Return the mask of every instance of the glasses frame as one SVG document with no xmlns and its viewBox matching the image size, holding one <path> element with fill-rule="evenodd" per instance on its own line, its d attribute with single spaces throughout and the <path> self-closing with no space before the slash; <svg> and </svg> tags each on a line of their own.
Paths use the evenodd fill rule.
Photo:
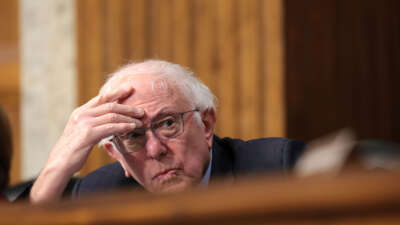
<svg viewBox="0 0 400 225">
<path fill-rule="evenodd" d="M 132 131 L 127 133 L 128 134 L 133 133 L 131 132 L 141 130 L 144 134 L 148 131 L 146 130 L 151 130 L 151 131 L 156 138 L 160 140 L 167 140 L 175 138 L 179 136 L 184 133 L 185 129 L 184 130 L 185 123 L 184 118 L 183 118 L 185 114 L 192 112 L 197 112 L 201 111 L 197 108 L 195 108 L 195 109 L 182 112 L 179 112 L 167 114 L 161 118 L 154 121 L 150 123 L 150 127 L 137 128 Z M 159 137 L 159 136 L 156 131 L 155 124 L 161 120 L 169 116 L 175 116 L 178 115 L 182 122 L 182 126 L 181 131 L 176 134 L 173 136 L 166 138 Z M 123 143 L 123 141 L 120 136 L 121 135 L 113 135 L 111 141 L 117 146 L 117 150 L 122 154 L 129 154 L 133 153 L 138 152 L 141 150 L 133 151 L 128 151 Z M 147 142 L 147 136 L 142 147 L 141 145 L 142 150 Z M 121 150 L 122 146 L 125 151 L 123 153 Z"/>
</svg>

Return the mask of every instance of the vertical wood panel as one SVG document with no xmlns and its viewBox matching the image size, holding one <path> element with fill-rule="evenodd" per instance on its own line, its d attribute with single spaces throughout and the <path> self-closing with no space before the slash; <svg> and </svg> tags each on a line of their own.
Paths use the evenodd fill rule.
<svg viewBox="0 0 400 225">
<path fill-rule="evenodd" d="M 237 90 L 238 85 L 237 78 L 237 70 L 238 66 L 236 54 L 238 53 L 236 44 L 238 40 L 237 36 L 236 12 L 235 4 L 232 4 L 232 0 L 221 0 L 217 2 L 218 16 L 218 27 L 217 32 L 218 42 L 218 61 L 219 67 L 218 76 L 219 110 L 217 116 L 217 126 L 216 131 L 217 133 L 232 137 L 238 137 L 238 130 L 237 132 L 238 125 L 237 120 L 238 116 L 237 105 L 236 99 L 240 96 Z"/>
<path fill-rule="evenodd" d="M 286 133 L 285 128 L 286 127 L 285 120 L 286 120 L 284 83 L 285 83 L 284 53 L 283 18 L 283 4 L 282 0 L 269 0 L 267 1 L 263 1 L 263 24 L 264 40 L 263 38 L 264 47 L 263 51 L 266 57 L 263 60 L 265 77 L 264 82 L 264 117 L 265 119 L 263 136 L 285 136 Z"/>
<path fill-rule="evenodd" d="M 106 1 L 105 8 L 105 43 L 104 47 L 105 49 L 105 69 L 106 73 L 111 73 L 117 69 L 123 64 L 127 62 L 126 55 L 125 47 L 126 41 L 126 36 L 124 32 L 126 28 L 125 22 L 126 22 L 125 16 L 125 12 L 124 7 L 125 7 L 124 0 L 114 0 L 112 1 Z"/>
<path fill-rule="evenodd" d="M 286 1 L 287 5 L 286 11 L 287 41 L 286 55 L 287 61 L 286 72 L 287 70 L 286 88 L 287 92 L 288 132 L 289 136 L 303 140 L 309 140 L 341 128 L 338 122 L 341 113 L 338 109 L 337 101 L 339 101 L 340 93 L 335 83 L 342 79 L 348 79 L 337 72 L 335 66 L 336 60 L 335 31 L 335 27 L 337 11 L 337 1 L 328 1 L 308 0 L 306 5 L 302 2 L 294 2 Z M 295 126 L 299 133 L 295 135 L 288 130 L 292 131 Z M 314 132 L 315 137 L 307 136 L 310 131 Z M 314 6 L 313 10 L 309 9 Z M 296 25 L 292 22 L 296 21 Z"/>
<path fill-rule="evenodd" d="M 240 97 L 240 107 L 239 105 L 240 114 L 238 118 L 240 126 L 240 136 L 245 139 L 256 138 L 262 130 L 260 111 L 262 107 L 261 102 L 261 96 L 264 90 L 260 90 L 260 86 L 262 79 L 262 73 L 260 69 L 260 54 L 259 50 L 260 42 L 259 27 L 260 29 L 259 10 L 259 1 L 253 0 L 249 0 L 247 1 L 240 1 L 238 6 L 240 26 L 239 35 L 239 63 L 240 67 L 239 71 Z"/>
<path fill-rule="evenodd" d="M 385 31 L 392 29 L 392 21 L 388 18 L 387 22 L 385 21 L 386 11 L 391 11 L 391 7 L 392 5 L 390 1 L 385 1 L 379 8 L 378 26 L 375 27 L 378 38 L 375 45 L 377 48 L 376 60 L 378 72 L 374 72 L 377 79 L 377 93 L 376 93 L 378 102 L 377 109 L 377 118 L 382 118 L 386 117 L 393 118 L 393 106 L 390 101 L 393 93 L 391 86 L 391 73 L 390 69 L 395 65 L 391 65 L 392 60 L 386 61 L 385 52 L 391 48 L 390 43 L 393 43 L 395 39 L 393 39 L 393 34 Z M 389 120 L 385 120 L 376 125 L 375 129 L 379 131 L 380 135 L 384 136 L 385 132 L 392 129 L 392 124 Z M 389 14 L 390 18 L 394 14 Z"/>
<path fill-rule="evenodd" d="M 78 5 L 78 20 L 80 24 L 78 28 L 79 35 L 78 36 L 78 47 L 79 87 L 79 103 L 83 104 L 93 97 L 97 95 L 99 89 L 104 81 L 105 54 L 104 35 L 105 31 L 104 22 L 104 1 L 92 0 L 84 0 L 80 1 L 77 1 Z"/>
<path fill-rule="evenodd" d="M 126 7 L 128 9 L 126 15 L 126 19 L 128 19 L 128 27 L 124 29 L 128 30 L 127 35 L 128 33 L 128 43 L 127 43 L 129 50 L 130 61 L 136 61 L 143 60 L 148 57 L 147 45 L 147 36 L 148 28 L 149 24 L 147 24 L 147 16 L 148 18 L 146 7 L 146 0 L 129 0 Z"/>
<path fill-rule="evenodd" d="M 400 95 L 397 85 L 399 80 L 398 76 L 400 67 L 398 62 L 399 52 L 399 38 L 395 36 L 399 31 L 399 23 L 398 12 L 400 8 L 400 1 L 392 0 L 375 1 L 371 0 L 330 0 L 324 1 L 309 0 L 301 2 L 293 1 L 286 1 L 287 51 L 287 82 L 288 132 L 289 136 L 305 140 L 310 140 L 331 131 L 347 126 L 354 128 L 360 139 L 388 139 L 396 141 L 400 140 L 399 132 L 394 132 L 395 127 L 400 127 L 400 122 L 395 112 L 399 112 L 399 102 L 396 96 Z"/>
<path fill-rule="evenodd" d="M 177 63 L 186 67 L 192 67 L 193 63 L 193 49 L 191 46 L 193 38 L 193 22 L 191 19 L 191 14 L 193 10 L 193 2 L 185 0 L 173 0 L 173 11 L 172 15 L 173 19 L 173 33 L 174 31 L 173 40 L 173 62 Z"/>
<path fill-rule="evenodd" d="M 215 48 L 216 20 L 216 4 L 214 0 L 194 0 L 195 5 L 194 22 L 195 20 L 194 28 L 195 26 L 194 39 L 194 70 L 200 78 L 214 93 L 218 94 L 215 80 L 216 76 L 215 72 L 213 68 L 216 62 Z"/>
<path fill-rule="evenodd" d="M 152 0 L 151 9 L 151 16 L 152 18 L 150 42 L 151 54 L 151 58 L 158 58 L 170 61 L 172 60 L 172 37 L 173 33 L 172 18 L 172 6 L 173 6 L 171 1 L 164 1 Z"/>
<path fill-rule="evenodd" d="M 400 117 L 397 115 L 400 115 L 400 106 L 399 101 L 396 96 L 400 95 L 398 85 L 400 82 L 400 68 L 399 64 L 400 54 L 400 29 L 398 29 L 400 26 L 400 16 L 398 12 L 400 11 L 400 3 L 397 1 L 391 1 L 388 5 L 388 13 L 389 15 L 388 22 L 390 25 L 388 29 L 390 31 L 389 36 L 391 45 L 387 47 L 391 50 L 389 50 L 388 65 L 392 70 L 388 73 L 395 75 L 390 75 L 391 79 L 388 85 L 391 91 L 388 95 L 393 99 L 398 101 L 392 101 L 388 104 L 391 106 L 392 116 L 388 121 L 391 125 L 390 126 L 390 130 L 393 136 L 392 138 L 395 140 L 400 141 Z"/>
</svg>

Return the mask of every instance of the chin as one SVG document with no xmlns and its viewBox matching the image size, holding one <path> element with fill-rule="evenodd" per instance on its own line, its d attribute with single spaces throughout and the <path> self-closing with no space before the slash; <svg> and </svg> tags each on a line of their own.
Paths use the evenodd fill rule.
<svg viewBox="0 0 400 225">
<path fill-rule="evenodd" d="M 160 184 L 159 185 L 159 186 L 153 188 L 149 191 L 151 192 L 159 194 L 165 194 L 181 192 L 188 189 L 192 187 L 193 185 L 192 183 L 187 181 L 188 180 L 176 179 L 173 179 L 169 180 Z"/>
<path fill-rule="evenodd" d="M 173 186 L 169 186 L 162 189 L 159 193 L 163 194 L 176 193 L 181 192 L 190 188 L 192 186 L 190 185 L 171 185 Z"/>
</svg>

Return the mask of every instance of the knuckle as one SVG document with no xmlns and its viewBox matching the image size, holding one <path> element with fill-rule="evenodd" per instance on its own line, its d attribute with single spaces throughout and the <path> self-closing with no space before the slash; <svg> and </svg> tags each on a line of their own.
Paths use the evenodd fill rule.
<svg viewBox="0 0 400 225">
<path fill-rule="evenodd" d="M 78 129 L 84 131 L 89 130 L 89 127 L 87 122 L 85 121 L 80 121 L 78 124 Z"/>
<path fill-rule="evenodd" d="M 134 123 L 131 124 L 125 123 L 124 124 L 120 124 L 120 129 L 125 132 L 125 131 L 129 131 L 130 130 L 135 129 L 135 127 L 136 127 Z"/>
<path fill-rule="evenodd" d="M 97 103 L 99 103 L 103 102 L 105 97 L 104 96 L 103 94 L 100 94 L 97 99 Z"/>
<path fill-rule="evenodd" d="M 109 132 L 114 133 L 115 131 L 115 125 L 113 124 L 106 124 L 105 126 L 104 124 L 104 129 L 108 131 L 106 132 Z"/>
<path fill-rule="evenodd" d="M 108 111 L 111 112 L 115 111 L 117 106 L 116 105 L 115 103 L 108 103 L 108 107 L 107 105 L 108 109 Z"/>
<path fill-rule="evenodd" d="M 80 128 L 81 132 L 81 137 L 85 139 L 89 137 L 91 132 L 90 128 L 88 126 L 84 126 Z"/>
<path fill-rule="evenodd" d="M 119 117 L 118 116 L 118 115 L 114 113 L 110 113 L 108 116 L 108 120 L 111 122 L 117 122 Z"/>
<path fill-rule="evenodd" d="M 80 115 L 80 111 L 77 109 L 75 109 L 71 115 L 72 122 L 76 124 L 79 122 Z"/>
</svg>

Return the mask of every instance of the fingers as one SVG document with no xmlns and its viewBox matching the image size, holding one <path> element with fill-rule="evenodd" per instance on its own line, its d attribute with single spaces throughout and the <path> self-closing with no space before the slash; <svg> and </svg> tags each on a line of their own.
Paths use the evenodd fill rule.
<svg viewBox="0 0 400 225">
<path fill-rule="evenodd" d="M 125 133 L 143 125 L 139 118 L 144 117 L 144 111 L 145 110 L 131 106 L 117 103 L 132 95 L 134 88 L 126 85 L 111 91 L 107 90 L 89 101 L 89 102 L 78 108 L 73 112 L 67 125 L 63 133 L 62 140 L 69 145 L 72 151 L 79 151 L 80 148 L 88 151 L 99 141 L 103 138 L 118 133 Z"/>
<path fill-rule="evenodd" d="M 97 138 L 102 139 L 107 137 L 111 135 L 112 134 L 121 133 L 125 133 L 129 132 L 133 130 L 137 127 L 136 124 L 137 123 L 109 123 L 98 126 L 97 126 L 92 129 L 92 133 L 91 135 L 95 136 Z"/>
<path fill-rule="evenodd" d="M 138 108 L 132 106 L 119 104 L 115 102 L 102 104 L 96 107 L 86 108 L 79 108 L 73 112 L 70 123 L 66 125 L 69 133 L 74 133 L 79 141 L 78 145 L 83 147 L 86 146 L 91 146 L 95 144 L 103 138 L 112 135 L 120 133 L 126 133 L 143 126 L 143 122 L 139 119 L 144 116 L 144 109 Z M 105 128 L 107 129 L 100 129 Z"/>
<path fill-rule="evenodd" d="M 81 106 L 82 109 L 85 109 L 98 106 L 106 103 L 113 102 L 120 102 L 130 96 L 134 92 L 134 88 L 131 86 L 126 86 L 126 85 L 114 90 L 106 91 L 103 93 L 101 93 L 87 102 L 87 103 Z"/>
<path fill-rule="evenodd" d="M 105 93 L 101 93 L 98 98 L 97 105 L 104 104 L 109 102 L 120 101 L 127 98 L 128 97 L 133 93 L 134 89 L 132 86 L 123 86 L 119 88 L 111 91 L 105 91 Z"/>
<path fill-rule="evenodd" d="M 124 115 L 136 118 L 140 118 L 144 116 L 144 111 L 143 109 L 127 105 L 117 104 L 119 103 L 108 103 L 104 104 L 92 109 L 88 110 L 87 115 L 92 116 L 94 117 L 103 115 L 109 113 L 115 113 Z"/>
<path fill-rule="evenodd" d="M 92 118 L 88 123 L 90 123 L 91 126 L 95 127 L 104 125 L 109 124 L 115 124 L 126 123 L 135 124 L 135 128 L 143 126 L 143 125 L 142 121 L 139 120 L 131 117 L 115 113 L 109 113 L 96 117 Z"/>
</svg>

